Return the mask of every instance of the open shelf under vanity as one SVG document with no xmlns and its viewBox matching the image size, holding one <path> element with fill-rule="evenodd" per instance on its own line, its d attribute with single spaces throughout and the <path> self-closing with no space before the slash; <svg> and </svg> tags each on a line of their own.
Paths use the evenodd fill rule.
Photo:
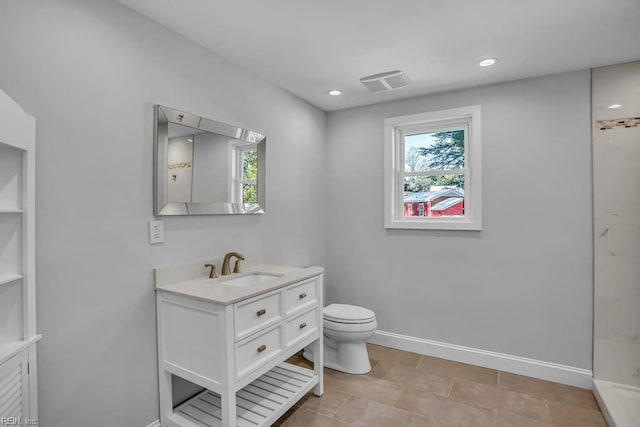
<svg viewBox="0 0 640 427">
<path fill-rule="evenodd" d="M 270 426 L 318 383 L 318 377 L 312 370 L 300 367 L 284 362 L 279 365 L 246 386 L 236 393 L 236 426 L 241 427 Z M 174 413 L 168 420 L 176 426 L 199 427 L 222 427 L 220 395 L 207 390 L 205 390 L 174 409 Z"/>
</svg>

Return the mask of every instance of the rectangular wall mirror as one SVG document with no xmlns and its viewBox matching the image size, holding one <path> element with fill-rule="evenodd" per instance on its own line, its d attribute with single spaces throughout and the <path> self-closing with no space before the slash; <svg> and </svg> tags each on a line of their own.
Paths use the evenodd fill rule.
<svg viewBox="0 0 640 427">
<path fill-rule="evenodd" d="M 266 135 L 163 106 L 155 105 L 154 141 L 154 212 L 155 216 L 178 215 L 245 214 L 264 213 L 265 196 Z"/>
</svg>

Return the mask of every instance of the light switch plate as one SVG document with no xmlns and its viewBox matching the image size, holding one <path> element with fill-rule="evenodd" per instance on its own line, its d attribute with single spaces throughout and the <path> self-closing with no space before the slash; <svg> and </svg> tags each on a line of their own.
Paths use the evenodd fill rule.
<svg viewBox="0 0 640 427">
<path fill-rule="evenodd" d="M 164 228 L 163 221 L 157 221 L 153 220 L 149 222 L 149 238 L 150 244 L 155 244 L 164 243 Z"/>
</svg>

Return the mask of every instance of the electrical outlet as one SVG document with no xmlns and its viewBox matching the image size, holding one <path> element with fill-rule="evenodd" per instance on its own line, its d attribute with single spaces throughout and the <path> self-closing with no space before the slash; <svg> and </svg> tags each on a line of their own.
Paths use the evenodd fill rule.
<svg viewBox="0 0 640 427">
<path fill-rule="evenodd" d="M 163 221 L 155 221 L 151 220 L 153 221 L 149 221 L 149 238 L 150 244 L 164 243 L 164 228 Z"/>
</svg>

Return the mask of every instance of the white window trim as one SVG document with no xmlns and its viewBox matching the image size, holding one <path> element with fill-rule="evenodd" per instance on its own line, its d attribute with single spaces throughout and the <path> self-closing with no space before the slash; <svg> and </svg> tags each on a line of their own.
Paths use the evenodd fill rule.
<svg viewBox="0 0 640 427">
<path fill-rule="evenodd" d="M 473 105 L 464 107 L 389 118 L 385 119 L 385 148 L 384 152 L 385 190 L 384 198 L 385 208 L 385 228 L 410 229 L 469 230 L 481 230 L 481 105 Z M 466 121 L 469 126 L 465 141 L 465 169 L 452 170 L 454 174 L 465 174 L 465 215 L 459 218 L 451 217 L 404 217 L 402 208 L 403 204 L 404 184 L 401 173 L 404 172 L 404 152 L 400 151 L 402 134 L 415 128 L 436 130 L 459 124 Z M 433 175 L 442 175 L 442 171 L 436 171 Z M 424 175 L 429 173 L 421 172 L 416 175 Z"/>
</svg>

